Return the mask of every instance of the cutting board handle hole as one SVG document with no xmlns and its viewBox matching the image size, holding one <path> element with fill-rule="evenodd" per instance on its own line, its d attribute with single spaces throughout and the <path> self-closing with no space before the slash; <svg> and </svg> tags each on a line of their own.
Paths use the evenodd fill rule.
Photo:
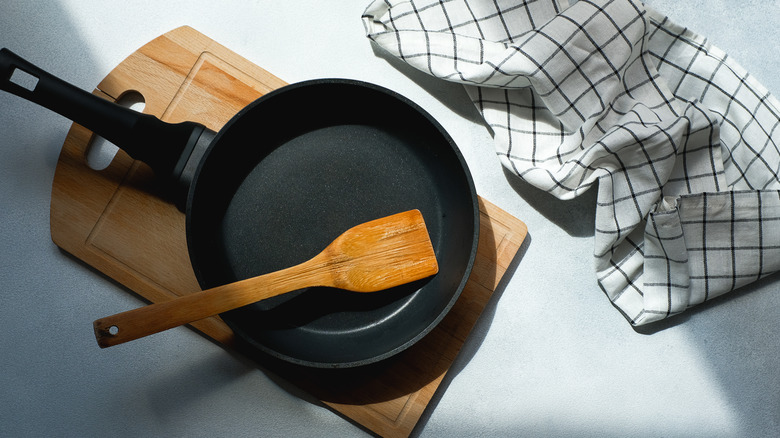
<svg viewBox="0 0 780 438">
<path fill-rule="evenodd" d="M 95 134 L 86 149 L 86 161 L 89 168 L 99 171 L 106 169 L 112 162 L 118 150 L 117 146 L 100 136 Z M 124 107 L 140 112 L 145 108 L 145 100 L 142 94 L 136 91 L 127 91 L 120 96 L 115 102 Z"/>
<path fill-rule="evenodd" d="M 110 335 L 115 336 L 119 333 L 119 329 L 116 325 L 112 325 L 114 326 L 109 327 L 108 332 Z"/>
</svg>

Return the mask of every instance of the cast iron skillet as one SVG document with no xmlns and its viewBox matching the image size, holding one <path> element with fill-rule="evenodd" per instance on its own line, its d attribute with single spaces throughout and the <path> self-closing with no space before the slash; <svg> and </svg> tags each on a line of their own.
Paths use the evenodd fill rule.
<svg viewBox="0 0 780 438">
<path fill-rule="evenodd" d="M 63 82 L 4 49 L 0 53 L 0 88 L 52 109 L 99 134 L 149 166 L 167 183 L 172 199 L 185 211 L 188 249 L 195 274 L 203 289 L 296 265 L 320 252 L 335 236 L 356 224 L 413 208 L 422 211 L 441 271 L 432 278 L 374 294 L 355 294 L 334 289 L 314 288 L 296 292 L 224 313 L 222 317 L 242 341 L 270 355 L 295 364 L 317 367 L 352 367 L 377 362 L 407 348 L 431 330 L 444 317 L 464 287 L 475 259 L 479 216 L 475 188 L 463 158 L 444 129 L 422 109 L 404 97 L 375 85 L 352 80 L 329 79 L 309 81 L 286 86 L 263 96 L 236 114 L 217 134 L 196 123 L 169 124 L 115 105 Z M 9 79 L 17 69 L 38 78 L 33 90 L 26 88 Z"/>
</svg>

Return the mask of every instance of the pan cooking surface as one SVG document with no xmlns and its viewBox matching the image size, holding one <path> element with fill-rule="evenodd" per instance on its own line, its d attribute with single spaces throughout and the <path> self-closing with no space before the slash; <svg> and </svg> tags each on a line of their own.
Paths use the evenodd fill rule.
<svg viewBox="0 0 780 438">
<path fill-rule="evenodd" d="M 310 288 L 260 302 L 222 315 L 240 338 L 264 352 L 289 361 L 314 366 L 353 366 L 376 361 L 407 347 L 432 328 L 457 299 L 473 262 L 476 245 L 477 213 L 475 193 L 464 162 L 444 132 L 429 118 L 392 93 L 347 81 L 331 81 L 287 87 L 247 107 L 221 132 L 204 161 L 190 196 L 188 231 L 191 260 L 203 288 L 287 268 L 313 257 L 345 230 L 360 223 L 414 208 L 423 213 L 441 270 L 435 277 L 385 291 L 361 294 L 326 288 Z"/>
</svg>

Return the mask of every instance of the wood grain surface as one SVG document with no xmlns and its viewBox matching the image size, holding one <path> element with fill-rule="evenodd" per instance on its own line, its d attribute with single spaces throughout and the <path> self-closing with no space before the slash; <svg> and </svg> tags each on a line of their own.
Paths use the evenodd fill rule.
<svg viewBox="0 0 780 438">
<path fill-rule="evenodd" d="M 312 287 L 329 287 L 356 292 L 378 292 L 432 276 L 438 272 L 438 262 L 422 214 L 417 210 L 411 210 L 353 226 L 339 236 L 321 252 L 305 262 L 277 271 L 166 300 L 98 319 L 93 324 L 96 339 L 100 347 L 113 346 L 226 312 L 285 293 Z"/>
<path fill-rule="evenodd" d="M 186 247 L 184 214 L 159 197 L 152 174 L 146 165 L 134 161 L 120 150 L 106 169 L 97 171 L 89 167 L 86 157 L 93 140 L 91 132 L 74 123 L 64 143 L 53 181 L 50 224 L 53 242 L 153 304 L 200 291 L 191 267 Z M 320 370 L 283 366 L 243 348 L 220 317 L 212 317 L 193 323 L 192 327 L 219 343 L 254 357 L 263 371 L 277 374 L 321 400 L 323 404 L 353 422 L 382 437 L 408 436 L 422 416 L 477 320 L 507 271 L 511 269 L 527 232 L 524 223 L 480 197 L 480 239 L 474 269 L 460 298 L 442 322 L 430 333 L 411 348 L 388 360 L 366 367 L 341 370 Z M 110 100 L 119 99 L 128 92 L 139 92 L 145 100 L 144 111 L 170 122 L 189 120 L 201 123 L 216 131 L 244 106 L 270 90 L 283 86 L 285 82 L 189 27 L 181 27 L 155 39 L 129 56 L 100 83 L 94 93 Z M 263 403 L 262 394 L 258 394 L 258 403 Z"/>
</svg>

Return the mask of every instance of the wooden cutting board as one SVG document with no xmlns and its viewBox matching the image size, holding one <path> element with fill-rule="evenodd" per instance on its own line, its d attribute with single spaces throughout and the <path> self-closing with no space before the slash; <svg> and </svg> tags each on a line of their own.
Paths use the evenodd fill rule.
<svg viewBox="0 0 780 438">
<path fill-rule="evenodd" d="M 150 169 L 119 151 L 107 168 L 97 171 L 88 165 L 86 157 L 92 142 L 93 133 L 74 123 L 65 141 L 54 176 L 51 206 L 51 229 L 53 242 L 152 303 L 200 290 L 191 268 L 186 247 L 184 214 L 157 196 Z M 428 335 L 408 350 L 386 361 L 360 369 L 318 370 L 279 365 L 272 359 L 243 351 L 255 359 L 264 371 L 276 373 L 321 400 L 324 405 L 374 433 L 389 437 L 409 435 L 421 417 L 502 277 L 511 266 L 527 232 L 524 223 L 480 197 L 481 224 L 477 259 L 465 290 L 445 319 Z M 110 100 L 117 100 L 129 92 L 139 92 L 145 100 L 145 112 L 170 122 L 189 120 L 201 123 L 216 131 L 244 106 L 270 90 L 283 86 L 285 82 L 189 27 L 181 27 L 153 40 L 128 57 L 101 82 L 94 93 Z M 193 328 L 229 348 L 239 348 L 230 329 L 217 316 L 191 324 Z M 258 393 L 258 403 L 263 403 L 262 395 Z"/>
</svg>

